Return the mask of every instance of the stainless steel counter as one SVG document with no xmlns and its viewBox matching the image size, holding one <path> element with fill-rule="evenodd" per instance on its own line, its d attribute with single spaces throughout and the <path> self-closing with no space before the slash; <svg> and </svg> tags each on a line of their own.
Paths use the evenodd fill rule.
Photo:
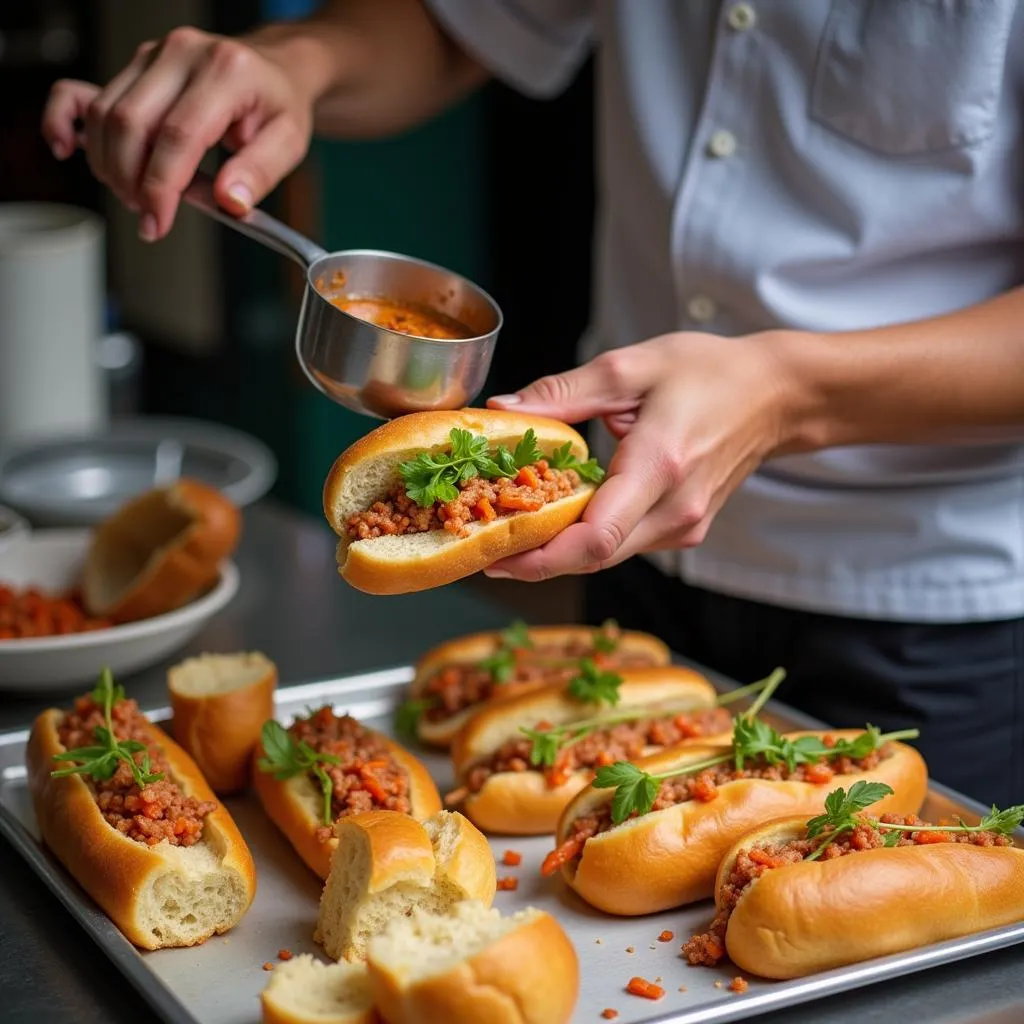
<svg viewBox="0 0 1024 1024">
<path fill-rule="evenodd" d="M 277 661 L 283 684 L 410 662 L 428 646 L 453 635 L 503 625 L 510 614 L 463 585 L 409 597 L 374 598 L 352 591 L 334 571 L 334 544 L 327 526 L 266 503 L 247 510 L 246 531 L 238 559 L 243 581 L 238 597 L 191 646 L 192 652 L 261 649 Z M 152 1013 L 5 842 L 0 839 L 0 1019 L 6 1024 L 135 1024 L 152 1019 Z M 1024 1020 L 1024 958 L 1019 950 L 1011 950 L 757 1019 L 762 1024 L 888 1024 L 895 1019 L 941 1024 L 1021 1024 Z M 145 707 L 166 703 L 163 666 L 123 681 Z M 44 702 L 0 697 L 0 729 L 26 725 Z"/>
</svg>

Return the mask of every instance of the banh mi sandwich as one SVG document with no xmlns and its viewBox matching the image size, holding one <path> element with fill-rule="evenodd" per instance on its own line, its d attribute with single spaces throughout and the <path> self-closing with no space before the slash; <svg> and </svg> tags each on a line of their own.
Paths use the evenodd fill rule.
<svg viewBox="0 0 1024 1024">
<path fill-rule="evenodd" d="M 297 718 L 287 729 L 273 719 L 265 723 L 253 763 L 253 785 L 266 813 L 304 861 L 322 880 L 328 877 L 333 852 L 337 844 L 333 826 L 340 817 L 372 810 L 389 810 L 408 814 L 420 821 L 442 810 L 439 792 L 423 764 L 391 739 L 365 726 L 349 715 L 337 715 L 329 705 Z"/>
<path fill-rule="evenodd" d="M 247 911 L 255 895 L 256 879 L 251 853 L 227 810 L 219 804 L 193 761 L 175 742 L 147 719 L 105 670 L 91 693 L 78 699 L 72 711 L 46 710 L 35 719 L 26 748 L 28 784 L 42 840 L 131 943 L 143 949 L 190 946 L 233 928 Z"/>
<path fill-rule="evenodd" d="M 598 768 L 702 737 L 717 737 L 725 743 L 734 721 L 722 703 L 748 694 L 752 687 L 718 698 L 714 687 L 695 671 L 677 666 L 624 669 L 619 672 L 602 670 L 585 660 L 572 680 L 491 703 L 474 715 L 452 743 L 452 758 L 457 788 L 446 798 L 486 832 L 520 835 L 553 833 L 566 804 L 593 779 Z"/>
<path fill-rule="evenodd" d="M 439 587 L 479 571 L 496 561 L 546 543 L 580 517 L 605 472 L 590 457 L 584 438 L 564 423 L 540 417 L 482 409 L 414 413 L 389 421 L 355 443 L 336 460 L 325 483 L 323 501 L 325 517 L 339 537 L 337 559 L 341 576 L 355 588 L 373 594 L 399 594 Z"/>
<path fill-rule="evenodd" d="M 579 625 L 530 627 L 517 621 L 504 630 L 461 637 L 437 646 L 420 659 L 407 701 L 399 708 L 399 724 L 403 733 L 415 735 L 421 742 L 436 746 L 447 747 L 458 731 L 478 708 L 493 698 L 510 696 L 547 684 L 569 680 L 578 672 L 580 660 L 589 657 L 599 668 L 614 669 L 667 665 L 672 661 L 668 647 L 651 634 L 621 630 L 612 620 L 597 628 Z"/>
<path fill-rule="evenodd" d="M 894 791 L 880 802 L 880 811 L 902 814 L 917 813 L 927 794 L 927 768 L 919 752 L 900 741 L 917 737 L 916 729 L 884 734 L 870 725 L 863 730 L 800 731 L 781 735 L 756 717 L 757 703 L 751 711 L 735 720 L 732 743 L 670 748 L 632 763 L 621 762 L 599 769 L 592 784 L 580 792 L 566 808 L 558 824 L 555 849 L 546 859 L 541 871 L 548 876 L 560 871 L 570 887 L 597 909 L 625 917 L 670 909 L 712 896 L 716 870 L 726 850 L 747 831 L 774 817 L 820 814 L 827 794 L 835 785 L 847 787 L 860 780 L 885 783 Z"/>
<path fill-rule="evenodd" d="M 882 812 L 883 804 L 893 796 L 890 786 L 858 780 L 848 790 L 836 789 L 824 800 L 824 812 L 808 820 L 806 816 L 763 824 L 738 839 L 725 854 L 714 882 L 717 914 L 708 933 L 693 936 L 682 948 L 690 963 L 714 966 L 727 955 L 740 970 L 772 979 L 792 979 L 1024 921 L 1024 850 L 1014 846 L 1013 835 L 1024 819 L 1024 806 L 993 811 L 972 826 L 960 819 L 934 826 L 913 816 Z"/>
</svg>

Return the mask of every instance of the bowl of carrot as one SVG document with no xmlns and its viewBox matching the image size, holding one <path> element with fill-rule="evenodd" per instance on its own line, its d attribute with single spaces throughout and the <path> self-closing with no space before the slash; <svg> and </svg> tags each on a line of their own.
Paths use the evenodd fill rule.
<svg viewBox="0 0 1024 1024">
<path fill-rule="evenodd" d="M 83 685 L 108 667 L 116 676 L 149 667 L 183 647 L 237 592 L 239 581 L 238 569 L 229 561 L 222 564 L 216 585 L 190 603 L 174 611 L 119 625 L 89 614 L 76 587 L 92 534 L 87 530 L 46 530 L 22 534 L 18 542 L 0 547 L 0 689 L 11 691 L 58 691 Z"/>
</svg>

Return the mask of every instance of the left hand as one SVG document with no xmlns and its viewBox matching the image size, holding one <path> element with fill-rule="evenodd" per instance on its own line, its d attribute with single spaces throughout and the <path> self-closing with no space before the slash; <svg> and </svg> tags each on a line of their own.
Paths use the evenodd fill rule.
<svg viewBox="0 0 1024 1024">
<path fill-rule="evenodd" d="M 487 575 L 535 582 L 565 574 L 592 573 L 642 552 L 699 545 L 724 501 L 766 458 L 785 449 L 793 385 L 782 353 L 791 335 L 773 331 L 737 339 L 683 331 L 604 353 L 589 363 L 563 374 L 542 378 L 516 394 L 489 399 L 488 406 L 547 416 L 573 423 L 601 417 L 620 442 L 608 468 L 608 474 L 580 519 L 542 547 L 495 563 Z"/>
</svg>

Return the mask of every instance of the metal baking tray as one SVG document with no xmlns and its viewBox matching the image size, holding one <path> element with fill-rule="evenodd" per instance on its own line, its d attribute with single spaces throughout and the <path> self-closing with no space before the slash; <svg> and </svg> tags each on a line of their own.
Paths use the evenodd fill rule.
<svg viewBox="0 0 1024 1024">
<path fill-rule="evenodd" d="M 716 970 L 689 967 L 678 954 L 681 943 L 713 917 L 712 902 L 642 918 L 616 919 L 593 910 L 556 879 L 542 879 L 538 869 L 550 846 L 550 838 L 495 838 L 490 841 L 497 859 L 509 847 L 524 854 L 520 868 L 498 867 L 499 876 L 514 875 L 520 880 L 517 892 L 499 891 L 494 904 L 507 913 L 531 904 L 549 911 L 560 920 L 575 944 L 581 963 L 581 991 L 574 1022 L 599 1022 L 604 1008 L 617 1009 L 619 1024 L 688 1024 L 735 1021 L 1024 942 L 1024 923 L 791 982 L 769 982 L 746 976 L 750 989 L 739 995 L 727 988 L 738 972 L 729 963 Z M 165 1022 L 172 1024 L 251 1024 L 259 1018 L 258 995 L 270 978 L 261 965 L 277 961 L 277 950 L 320 953 L 312 939 L 321 886 L 263 814 L 254 796 L 225 801 L 251 847 L 258 868 L 258 892 L 250 912 L 234 930 L 199 947 L 142 953 L 133 948 L 39 842 L 22 765 L 27 732 L 0 733 L 0 830 Z M 307 706 L 328 703 L 388 732 L 391 715 L 413 673 L 408 667 L 280 689 L 277 695 L 277 715 L 286 721 Z M 932 787 L 923 815 L 931 819 L 957 814 L 976 822 L 985 809 L 937 784 Z M 667 994 L 655 1003 L 626 993 L 624 987 L 633 975 L 659 981 Z M 780 728 L 820 727 L 820 723 L 775 703 L 767 716 Z M 443 793 L 453 783 L 449 763 L 444 756 L 423 757 Z M 675 933 L 670 943 L 656 939 L 664 929 Z M 149 713 L 157 721 L 167 718 L 166 708 Z"/>
</svg>

